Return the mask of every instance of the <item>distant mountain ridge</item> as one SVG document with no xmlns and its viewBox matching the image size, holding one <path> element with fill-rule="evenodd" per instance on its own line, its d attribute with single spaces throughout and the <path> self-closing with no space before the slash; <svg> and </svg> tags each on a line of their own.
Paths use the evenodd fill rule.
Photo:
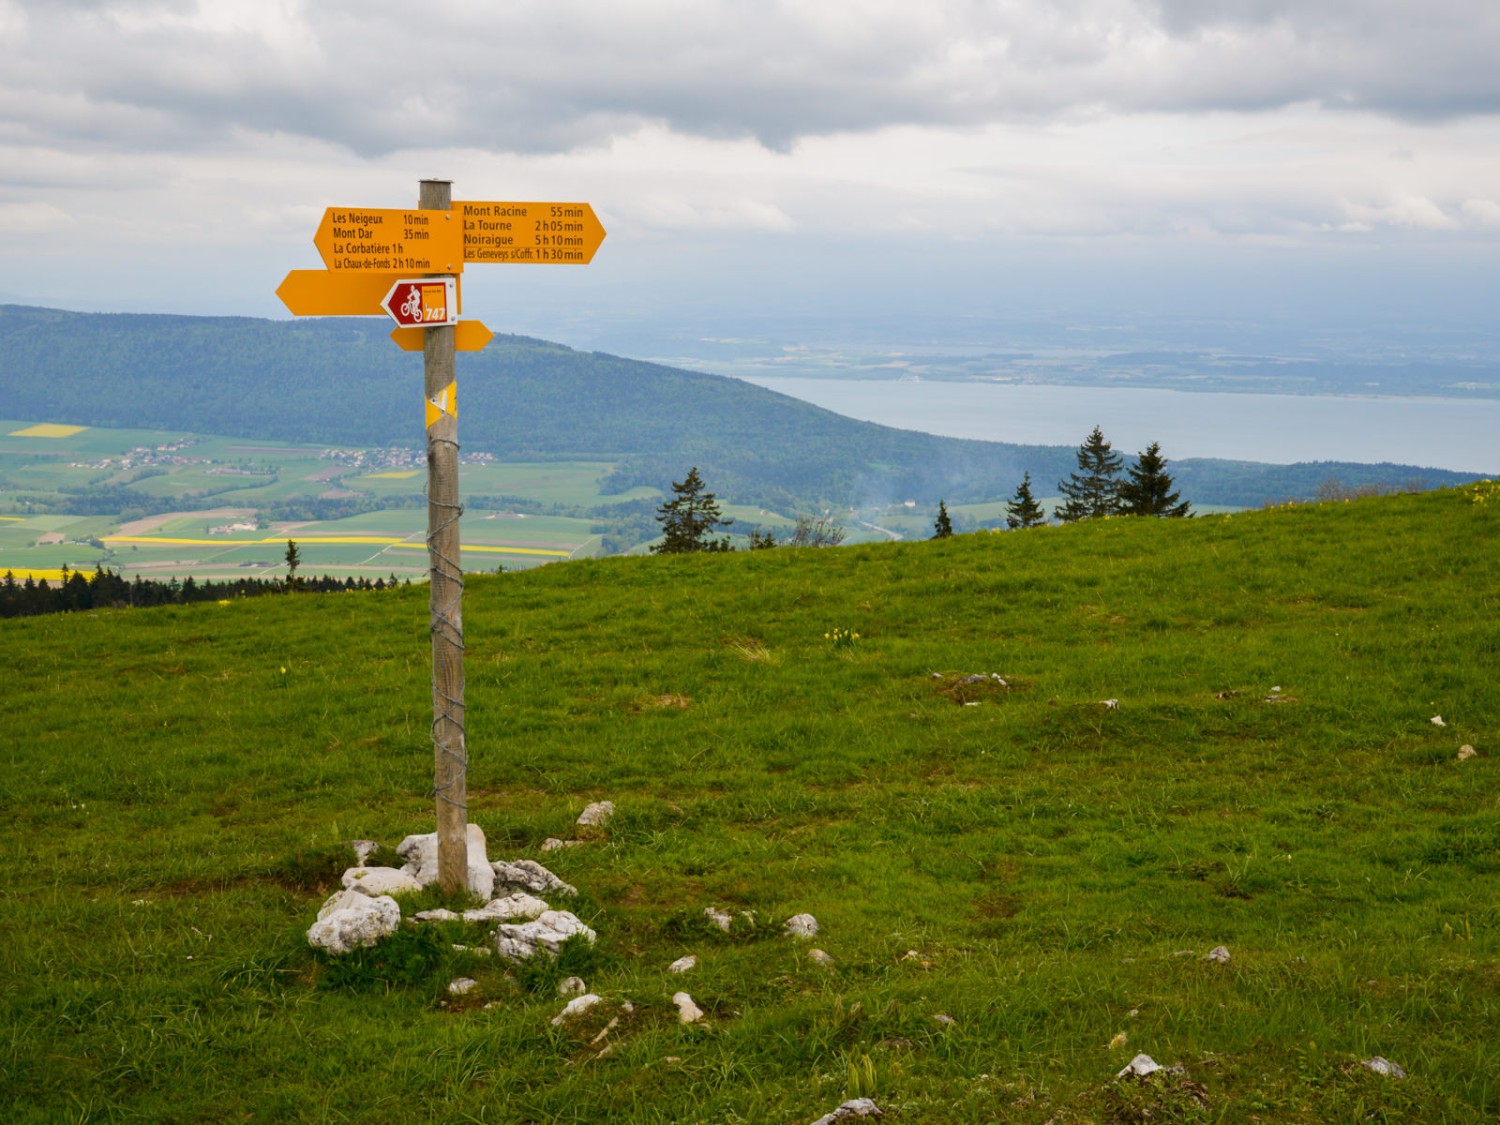
<svg viewBox="0 0 1500 1125">
<path fill-rule="evenodd" d="M 620 462 L 611 482 L 622 490 L 638 483 L 663 487 L 696 464 L 715 491 L 747 501 L 852 504 L 903 500 L 966 502 L 1009 497 L 1027 470 L 1042 495 L 1076 467 L 1071 447 L 1022 445 L 941 437 L 860 422 L 731 378 L 572 349 L 529 337 L 500 334 L 484 352 L 461 355 L 458 367 L 459 432 L 465 446 L 514 460 L 603 456 Z M 82 313 L 15 305 L 0 306 L 0 399 L 8 416 L 88 425 L 177 429 L 277 440 L 365 446 L 422 444 L 422 360 L 390 343 L 388 322 L 367 317 L 277 321 L 254 318 Z M 1245 506 L 1311 495 L 1329 477 L 1348 485 L 1460 484 L 1474 475 L 1395 465 L 1367 466 L 1339 463 L 1287 466 L 1199 459 L 1171 463 L 1184 496 L 1196 502 Z"/>
</svg>

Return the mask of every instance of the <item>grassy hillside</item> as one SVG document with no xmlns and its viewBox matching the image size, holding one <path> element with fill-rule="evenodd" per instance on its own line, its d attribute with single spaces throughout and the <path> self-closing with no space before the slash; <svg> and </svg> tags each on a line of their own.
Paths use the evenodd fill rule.
<svg viewBox="0 0 1500 1125">
<path fill-rule="evenodd" d="M 895 1122 L 1475 1121 L 1500 1115 L 1499 688 L 1499 489 L 1486 487 L 1185 521 L 1108 521 L 1012 534 L 841 549 L 588 561 L 471 581 L 466 603 L 472 818 L 488 833 L 492 858 L 538 857 L 583 892 L 575 908 L 601 935 L 595 955 L 571 965 L 608 1004 L 574 1025 L 554 1028 L 556 978 L 410 940 L 385 963 L 338 975 L 313 959 L 301 935 L 351 857 L 343 842 L 431 829 L 426 591 L 281 599 L 4 622 L 8 702 L 0 779 L 3 833 L 0 1094 L 8 1121 L 810 1122 L 852 1095 L 870 1095 Z M 604 839 L 543 854 L 543 839 L 568 836 L 583 804 L 608 797 L 619 810 Z M 1141 1082 L 1113 1080 L 1136 1051 L 1184 1071 Z M 822 924 L 811 944 L 781 936 L 780 921 L 805 911 Z M 724 935 L 702 917 L 708 906 L 756 914 Z M 709 1018 L 681 1027 L 670 996 L 687 989 Z M 445 1001 L 444 985 L 462 971 L 481 983 L 464 1001 Z M 1396 1080 L 1359 1065 L 1378 1054 L 1408 1072 Z M 664 970 L 686 952 L 700 964 L 682 977 Z"/>
</svg>

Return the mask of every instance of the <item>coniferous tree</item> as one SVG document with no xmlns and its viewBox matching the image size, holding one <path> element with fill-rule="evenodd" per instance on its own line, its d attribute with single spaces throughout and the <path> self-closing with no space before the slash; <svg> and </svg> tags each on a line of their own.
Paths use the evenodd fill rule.
<svg viewBox="0 0 1500 1125">
<path fill-rule="evenodd" d="M 704 484 L 695 465 L 683 482 L 671 484 L 675 499 L 659 506 L 656 518 L 662 526 L 664 540 L 650 547 L 652 553 L 688 553 L 704 551 L 726 551 L 730 549 L 727 537 L 715 540 L 711 537 L 716 528 L 729 525 L 734 521 L 722 518 L 714 493 L 703 492 Z"/>
<path fill-rule="evenodd" d="M 1191 516 L 1189 502 L 1180 501 L 1178 492 L 1173 491 L 1173 479 L 1166 471 L 1167 460 L 1161 456 L 1159 442 L 1152 442 L 1127 471 L 1128 478 L 1120 488 L 1121 510 L 1123 514 L 1176 518 Z"/>
<path fill-rule="evenodd" d="M 287 567 L 286 590 L 289 592 L 300 587 L 300 581 L 296 574 L 300 561 L 300 553 L 294 541 L 289 539 L 287 543 L 287 548 L 284 556 Z"/>
<path fill-rule="evenodd" d="M 1030 474 L 1026 472 L 1011 501 L 1007 502 L 1007 513 L 1006 522 L 1008 529 L 1013 530 L 1044 525 L 1047 521 L 1045 512 L 1035 500 L 1031 491 Z"/>
<path fill-rule="evenodd" d="M 935 522 L 933 538 L 940 539 L 953 536 L 953 527 L 944 500 L 940 500 L 939 508 Z"/>
<path fill-rule="evenodd" d="M 1059 490 L 1066 499 L 1056 512 L 1057 517 L 1064 522 L 1119 514 L 1122 458 L 1114 452 L 1097 425 L 1076 452 L 1078 471 L 1059 483 Z"/>
</svg>

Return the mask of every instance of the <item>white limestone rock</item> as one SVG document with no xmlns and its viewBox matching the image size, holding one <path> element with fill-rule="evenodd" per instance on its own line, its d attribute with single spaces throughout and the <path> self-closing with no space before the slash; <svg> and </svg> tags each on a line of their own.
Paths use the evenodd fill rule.
<svg viewBox="0 0 1500 1125">
<path fill-rule="evenodd" d="M 1477 757 L 1477 752 L 1471 744 L 1464 744 L 1459 749 L 1456 756 L 1458 761 L 1465 761 Z"/>
<path fill-rule="evenodd" d="M 460 919 L 461 915 L 451 910 L 444 908 L 434 908 L 416 913 L 413 917 L 415 921 L 420 922 L 452 921 Z"/>
<path fill-rule="evenodd" d="M 355 889 L 372 897 L 419 891 L 422 886 L 413 876 L 401 869 L 390 867 L 373 867 L 359 866 L 345 871 L 342 877 L 342 885 L 347 889 Z"/>
<path fill-rule="evenodd" d="M 677 974 L 684 973 L 696 967 L 698 958 L 694 955 L 687 955 L 676 960 L 669 965 L 667 969 L 668 973 Z"/>
<path fill-rule="evenodd" d="M 847 1118 L 860 1117 L 878 1118 L 885 1115 L 870 1098 L 863 1097 L 844 1102 L 833 1111 L 816 1120 L 812 1125 L 833 1125 Z"/>
<path fill-rule="evenodd" d="M 408 835 L 397 848 L 397 854 L 407 861 L 402 869 L 423 887 L 438 880 L 437 833 Z M 487 902 L 493 895 L 494 885 L 494 873 L 487 858 L 484 833 L 478 825 L 468 824 L 467 829 L 467 890 L 478 898 Z"/>
<path fill-rule="evenodd" d="M 360 839 L 348 841 L 348 845 L 353 851 L 356 857 L 357 866 L 364 867 L 370 855 L 379 850 L 380 846 L 376 841 Z"/>
<path fill-rule="evenodd" d="M 1407 1077 L 1406 1073 L 1399 1065 L 1380 1056 L 1376 1056 L 1362 1061 L 1361 1065 L 1378 1074 L 1389 1077 L 1400 1078 Z"/>
<path fill-rule="evenodd" d="M 583 935 L 591 945 L 596 939 L 596 933 L 569 911 L 547 911 L 533 921 L 519 924 L 503 924 L 498 927 L 495 937 L 496 953 L 512 962 L 526 960 L 541 952 L 557 957 L 563 943 L 573 936 Z"/>
<path fill-rule="evenodd" d="M 497 861 L 491 864 L 495 879 L 493 894 L 500 895 L 518 891 L 540 896 L 551 894 L 574 896 L 578 893 L 575 887 L 565 882 L 541 864 L 528 858 L 511 862 Z"/>
<path fill-rule="evenodd" d="M 318 910 L 317 920 L 322 921 L 336 911 L 344 909 L 362 907 L 367 904 L 363 901 L 369 897 L 356 890 L 344 889 L 331 895 Z"/>
<path fill-rule="evenodd" d="M 476 987 L 478 983 L 474 978 L 456 978 L 448 985 L 447 990 L 450 995 L 459 996 L 465 995 Z"/>
<path fill-rule="evenodd" d="M 704 909 L 704 915 L 722 931 L 729 932 L 732 922 L 731 916 L 727 913 L 712 907 Z"/>
<path fill-rule="evenodd" d="M 350 889 L 326 903 L 317 920 L 306 932 L 309 944 L 335 955 L 343 955 L 356 948 L 371 947 L 399 928 L 401 918 L 399 905 L 389 896 L 372 897 Z"/>
<path fill-rule="evenodd" d="M 810 914 L 803 913 L 788 918 L 784 925 L 784 930 L 788 935 L 802 939 L 809 939 L 819 933 L 819 926 L 815 917 Z"/>
<path fill-rule="evenodd" d="M 550 1021 L 553 1026 L 560 1026 L 564 1023 L 582 1014 L 602 1001 L 602 997 L 592 993 L 587 993 L 569 1001 L 562 1011 Z"/>
<path fill-rule="evenodd" d="M 1161 1072 L 1169 1074 L 1180 1074 L 1184 1072 L 1184 1068 L 1179 1065 L 1165 1067 L 1157 1063 L 1148 1055 L 1142 1053 L 1135 1056 L 1122 1070 L 1117 1073 L 1116 1078 L 1121 1079 L 1128 1077 L 1144 1078 L 1154 1073 Z"/>
<path fill-rule="evenodd" d="M 1205 955 L 1205 959 L 1211 962 L 1221 964 L 1228 963 L 1231 959 L 1230 953 L 1226 946 L 1220 945 L 1211 950 Z"/>
<path fill-rule="evenodd" d="M 615 813 L 615 807 L 612 802 L 606 800 L 589 804 L 579 816 L 576 823 L 579 827 L 590 828 L 604 828 Z"/>
<path fill-rule="evenodd" d="M 689 1024 L 697 1022 L 703 1019 L 704 1013 L 695 1003 L 689 993 L 681 990 L 673 995 L 672 1000 L 677 1007 L 680 1023 Z"/>
<path fill-rule="evenodd" d="M 492 900 L 483 907 L 464 911 L 462 916 L 465 921 L 474 922 L 508 921 L 520 918 L 529 920 L 538 918 L 550 909 L 548 903 L 531 895 L 519 893 Z"/>
<path fill-rule="evenodd" d="M 559 996 L 581 995 L 587 992 L 587 987 L 583 979 L 576 976 L 570 976 L 559 982 L 557 991 Z"/>
<path fill-rule="evenodd" d="M 824 950 L 818 948 L 814 948 L 809 951 L 808 956 L 810 960 L 819 965 L 825 967 L 833 967 L 835 963 L 834 958 Z"/>
</svg>

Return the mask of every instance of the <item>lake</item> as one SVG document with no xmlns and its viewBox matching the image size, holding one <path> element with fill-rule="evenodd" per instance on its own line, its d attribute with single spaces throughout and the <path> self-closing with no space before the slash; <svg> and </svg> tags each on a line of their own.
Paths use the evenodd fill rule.
<svg viewBox="0 0 1500 1125">
<path fill-rule="evenodd" d="M 968 381 L 881 380 L 738 376 L 754 384 L 860 420 L 947 436 L 1027 444 L 1078 446 L 1097 423 L 1116 450 L 1130 456 L 1157 440 L 1168 460 L 1202 457 L 1281 463 L 1308 461 L 1388 462 L 1500 476 L 1500 400 L 1393 397 L 1314 396 L 1192 392 L 1145 388 L 1086 387 Z"/>
</svg>

